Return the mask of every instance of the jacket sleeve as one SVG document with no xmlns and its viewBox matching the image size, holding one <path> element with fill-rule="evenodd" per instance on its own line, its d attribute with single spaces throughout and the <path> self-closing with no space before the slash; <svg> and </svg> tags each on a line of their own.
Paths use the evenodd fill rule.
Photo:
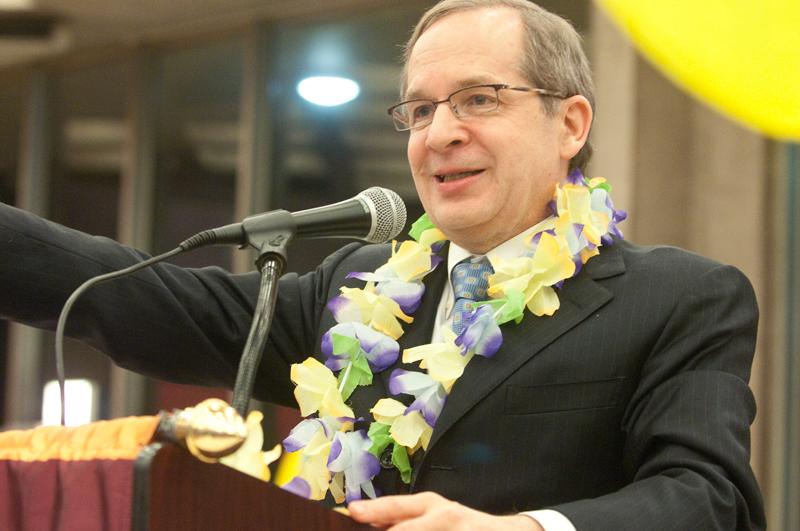
<svg viewBox="0 0 800 531">
<path fill-rule="evenodd" d="M 259 283 L 258 273 L 235 275 L 216 267 L 189 269 L 162 262 L 132 275 L 94 286 L 77 301 L 68 321 L 67 334 L 88 343 L 109 355 L 121 366 L 150 376 L 182 383 L 233 386 L 239 359 L 248 334 Z M 62 306 L 73 290 L 90 277 L 126 267 L 148 258 L 146 254 L 106 238 L 90 236 L 42 219 L 18 209 L 0 203 L 0 317 L 47 329 L 54 329 Z M 315 271 L 302 276 L 290 273 L 280 279 L 276 316 L 255 384 L 256 397 L 294 406 L 288 375 L 290 365 L 312 354 L 320 315 L 327 300 L 331 275 L 341 261 L 360 245 L 352 244 L 332 255 Z"/>
<path fill-rule="evenodd" d="M 648 529 L 671 530 L 701 529 L 705 531 L 764 529 L 766 524 L 760 492 L 749 464 L 750 452 L 749 429 L 755 415 L 755 402 L 748 385 L 755 343 L 758 315 L 754 294 L 748 280 L 732 266 L 715 266 L 684 284 L 675 306 L 652 351 L 643 364 L 639 384 L 626 410 L 622 425 L 626 441 L 622 459 L 625 475 L 631 482 L 625 488 L 605 496 L 566 503 L 552 508 L 567 516 L 578 530 L 633 530 Z"/>
</svg>

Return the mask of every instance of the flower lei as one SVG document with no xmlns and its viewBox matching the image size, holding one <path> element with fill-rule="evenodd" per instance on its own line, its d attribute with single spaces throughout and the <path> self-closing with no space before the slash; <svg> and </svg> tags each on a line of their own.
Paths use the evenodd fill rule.
<svg viewBox="0 0 800 531">
<path fill-rule="evenodd" d="M 411 323 L 426 288 L 421 280 L 443 260 L 437 253 L 447 239 L 424 214 L 412 227 L 410 240 L 393 245 L 389 261 L 371 273 L 350 273 L 347 277 L 367 281 L 363 288 L 341 287 L 341 293 L 327 304 L 337 323 L 322 338 L 321 349 L 326 358 L 325 364 L 312 357 L 291 366 L 291 379 L 296 385 L 294 393 L 304 418 L 282 443 L 287 452 L 299 452 L 299 472 L 284 488 L 310 499 L 322 500 L 329 490 L 337 503 L 377 496 L 371 480 L 381 471 L 378 457 L 391 446 L 391 461 L 407 484 L 411 477 L 410 457 L 421 448 L 426 450 L 436 421 L 453 386 L 473 356 L 493 357 L 503 341 L 499 326 L 510 321 L 521 322 L 525 309 L 537 316 L 552 315 L 560 306 L 556 290 L 568 279 L 576 275 L 588 260 L 599 253 L 599 248 L 623 237 L 616 225 L 627 217 L 624 211 L 614 210 L 607 181 L 599 177 L 587 181 L 579 170 L 572 171 L 564 185 L 558 185 L 551 205 L 552 214 L 530 241 L 524 255 L 494 265 L 495 273 L 489 277 L 488 301 L 476 304 L 472 313 L 464 317 L 464 329 L 459 335 L 443 327 L 444 341 L 406 349 L 401 357 L 404 363 L 418 362 L 423 372 L 396 369 L 390 374 L 389 389 L 392 395 L 406 394 L 415 397 L 410 407 L 392 398 L 381 398 L 371 410 L 374 420 L 368 430 L 354 430 L 355 414 L 345 402 L 358 386 L 371 384 L 373 375 L 393 366 L 399 356 L 398 338 L 404 333 L 400 322 Z"/>
</svg>

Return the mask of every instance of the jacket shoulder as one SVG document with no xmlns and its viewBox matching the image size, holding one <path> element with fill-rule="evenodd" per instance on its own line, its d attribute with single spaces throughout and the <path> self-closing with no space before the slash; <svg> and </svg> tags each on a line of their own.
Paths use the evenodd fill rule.
<svg viewBox="0 0 800 531">
<path fill-rule="evenodd" d="M 712 259 L 678 247 L 666 245 L 638 245 L 629 241 L 623 240 L 614 243 L 613 247 L 624 262 L 626 271 L 632 273 L 663 274 L 673 276 L 689 275 L 694 276 L 701 276 L 710 271 L 720 269 L 738 270 L 736 267 L 724 264 Z"/>
</svg>

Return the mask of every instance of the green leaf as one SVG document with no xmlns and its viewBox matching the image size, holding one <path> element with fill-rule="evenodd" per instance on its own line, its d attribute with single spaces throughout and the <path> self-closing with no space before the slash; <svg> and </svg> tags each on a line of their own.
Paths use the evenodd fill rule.
<svg viewBox="0 0 800 531">
<path fill-rule="evenodd" d="M 340 371 L 337 377 L 338 385 L 342 392 L 342 399 L 347 400 L 357 386 L 368 385 L 372 383 L 372 373 L 365 355 L 358 340 L 354 338 L 338 334 L 332 334 L 333 349 L 333 353 L 339 356 L 346 355 L 350 361 L 349 365 Z M 346 382 L 342 383 L 346 376 Z"/>
<path fill-rule="evenodd" d="M 524 294 L 519 291 L 508 291 L 505 298 L 495 299 L 474 303 L 475 306 L 487 305 L 491 306 L 496 315 L 494 320 L 500 325 L 513 320 L 518 324 L 523 320 L 525 307 Z"/>
<path fill-rule="evenodd" d="M 360 343 L 356 338 L 334 333 L 332 335 L 333 353 L 338 356 L 347 355 L 352 359 L 353 355 L 357 354 L 361 348 Z"/>
<path fill-rule="evenodd" d="M 397 468 L 400 473 L 402 481 L 407 484 L 410 484 L 412 470 L 409 459 L 406 447 L 396 444 L 395 443 L 392 453 L 392 464 Z"/>
<path fill-rule="evenodd" d="M 349 366 L 342 370 L 339 374 L 337 379 L 343 400 L 347 400 L 357 386 L 368 385 L 372 384 L 373 375 L 366 358 L 362 351 L 359 348 L 359 352 L 351 359 Z M 342 386 L 342 381 L 346 376 L 346 380 Z"/>
<path fill-rule="evenodd" d="M 389 444 L 393 443 L 393 440 L 390 434 L 390 426 L 379 422 L 371 423 L 367 434 L 373 443 L 369 450 L 375 456 L 379 457 Z"/>
<path fill-rule="evenodd" d="M 432 222 L 428 217 L 426 213 L 425 213 L 413 223 L 410 231 L 409 232 L 409 236 L 413 238 L 415 241 L 419 242 L 421 236 L 424 231 L 435 228 L 435 226 Z"/>
<path fill-rule="evenodd" d="M 603 189 L 609 194 L 611 194 L 612 189 L 610 184 L 607 182 L 603 182 L 596 186 L 592 187 L 590 187 L 590 192 L 598 188 Z"/>
</svg>

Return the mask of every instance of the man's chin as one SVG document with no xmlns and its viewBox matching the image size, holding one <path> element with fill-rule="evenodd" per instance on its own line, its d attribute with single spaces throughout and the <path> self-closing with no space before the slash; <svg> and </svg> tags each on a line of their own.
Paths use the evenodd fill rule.
<svg viewBox="0 0 800 531">
<path fill-rule="evenodd" d="M 447 215 L 434 217 L 430 216 L 435 225 L 447 235 L 466 233 L 477 230 L 481 224 L 476 222 L 476 220 L 471 218 L 463 212 L 459 212 L 455 215 Z"/>
<path fill-rule="evenodd" d="M 487 234 L 492 234 L 487 225 L 468 221 L 456 220 L 452 220 L 448 223 L 438 224 L 434 223 L 447 237 L 451 241 L 464 248 L 472 252 L 480 254 L 482 249 L 492 242 L 486 242 L 487 238 Z"/>
</svg>

